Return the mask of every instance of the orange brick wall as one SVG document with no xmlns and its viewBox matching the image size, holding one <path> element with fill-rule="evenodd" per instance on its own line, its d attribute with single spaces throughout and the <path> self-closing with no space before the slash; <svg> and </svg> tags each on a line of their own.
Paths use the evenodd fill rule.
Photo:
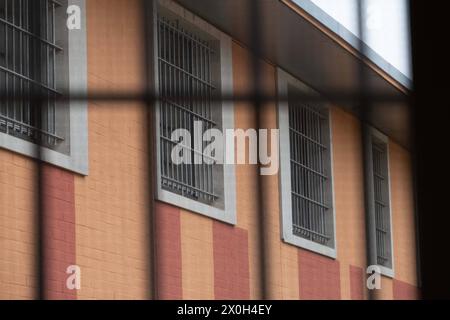
<svg viewBox="0 0 450 320">
<path fill-rule="evenodd" d="M 358 267 L 350 266 L 350 295 L 352 300 L 363 300 L 365 296 L 365 287 L 366 283 L 363 269 Z"/>
<path fill-rule="evenodd" d="M 417 287 L 417 286 L 409 284 L 399 280 L 394 280 L 393 283 L 393 299 L 398 300 L 415 300 L 420 299 L 421 295 L 420 291 Z"/>
<path fill-rule="evenodd" d="M 258 166 L 249 164 L 241 164 L 235 166 L 236 181 L 236 189 L 237 227 L 247 231 L 248 246 L 249 282 L 250 298 L 260 298 L 263 296 L 262 291 L 263 286 L 261 282 L 263 269 L 261 265 L 261 223 L 260 210 L 263 206 L 258 197 Z M 251 69 L 252 63 L 252 59 L 247 50 L 241 47 L 238 43 L 233 43 L 232 47 L 233 69 L 233 89 L 236 94 L 249 94 L 253 88 L 252 74 Z M 234 103 L 234 122 L 235 128 L 244 130 L 255 128 L 259 116 L 252 104 L 241 102 Z M 265 63 L 261 63 L 261 77 L 264 81 L 270 84 L 266 87 L 273 90 L 273 68 Z"/>
<path fill-rule="evenodd" d="M 53 218 L 68 223 L 71 227 L 49 233 L 53 239 L 75 244 L 58 255 L 63 263 L 53 265 L 58 277 L 58 289 L 64 278 L 60 270 L 73 262 L 81 267 L 81 290 L 76 293 L 77 299 L 152 299 L 152 287 L 156 286 L 156 297 L 162 299 L 256 299 L 264 297 L 274 299 L 366 299 L 365 279 L 366 259 L 361 138 L 361 125 L 356 117 L 333 105 L 331 111 L 337 244 L 337 260 L 323 257 L 282 242 L 280 235 L 279 176 L 260 176 L 256 165 L 236 165 L 237 196 L 236 203 L 237 226 L 230 226 L 192 212 L 159 202 L 155 206 L 155 212 L 150 212 L 148 177 L 148 162 L 147 111 L 144 105 L 122 101 L 113 103 L 90 101 L 89 106 L 89 175 L 85 177 L 51 168 L 55 175 L 50 182 L 72 191 L 73 201 L 50 201 Z M 0 149 L 0 298 L 34 298 L 36 292 L 35 201 L 36 164 L 31 160 Z M 142 65 L 144 65 L 140 0 L 88 0 L 87 6 L 88 48 L 88 90 L 139 91 L 145 83 Z M 410 156 L 408 151 L 394 143 L 390 143 L 390 156 L 394 242 L 395 280 L 383 277 L 382 290 L 377 293 L 378 298 L 384 299 L 417 297 L 416 257 Z M 258 119 L 262 128 L 277 128 L 277 108 L 275 103 L 264 104 L 258 114 L 252 104 L 240 102 L 235 104 L 235 128 L 255 128 Z M 247 93 L 253 86 L 251 69 L 253 62 L 248 50 L 233 42 L 233 79 L 235 93 Z M 276 94 L 276 67 L 261 60 L 261 82 L 266 94 Z M 155 218 L 155 234 L 151 235 L 149 219 L 151 213 Z M 74 298 L 75 294 L 62 291 L 55 297 Z M 73 210 L 73 220 L 65 221 L 64 213 Z M 152 283 L 151 264 L 156 268 L 156 283 Z M 152 237 L 155 239 L 155 256 L 151 256 Z M 260 200 L 257 192 L 260 181 L 262 193 Z"/>
<path fill-rule="evenodd" d="M 248 232 L 240 228 L 225 225 L 215 221 L 213 225 L 214 277 L 215 299 L 223 300 L 226 299 L 250 299 L 249 274 L 248 237 Z"/>
<path fill-rule="evenodd" d="M 145 106 L 129 102 L 106 102 L 90 101 L 89 106 L 89 176 L 75 176 L 76 240 L 76 260 L 82 271 L 82 280 L 81 289 L 78 293 L 78 299 L 146 299 L 151 297 L 150 264 L 150 239 L 148 181 L 148 168 L 147 112 Z M 143 29 L 140 21 L 141 9 L 139 0 L 87 0 L 88 84 L 89 91 L 106 90 L 117 92 L 128 90 L 132 92 L 140 90 L 144 84 L 144 65 Z"/>
<path fill-rule="evenodd" d="M 181 236 L 182 248 L 181 252 L 182 266 L 182 295 L 183 299 L 214 299 L 214 258 L 213 235 L 213 221 L 206 217 L 184 210 L 180 210 L 181 228 Z"/>
<path fill-rule="evenodd" d="M 335 263 L 332 259 L 317 257 L 318 265 L 331 265 L 321 269 L 311 281 L 302 281 L 302 277 L 308 279 L 310 267 L 308 259 L 299 257 L 308 257 L 307 253 L 302 250 L 281 241 L 280 228 L 279 177 L 275 175 L 261 178 L 263 196 L 258 201 L 250 190 L 257 190 L 258 173 L 253 166 L 237 166 L 237 178 L 239 182 L 237 195 L 238 211 L 238 222 L 249 225 L 249 237 L 255 241 L 253 252 L 255 258 L 250 266 L 251 274 L 251 284 L 260 290 L 261 272 L 264 272 L 267 298 L 280 299 L 294 299 L 311 297 L 318 298 L 340 297 L 350 299 L 350 263 L 365 269 L 365 241 L 364 208 L 362 188 L 363 182 L 360 145 L 361 141 L 359 123 L 356 118 L 336 108 L 332 108 L 332 121 L 333 133 L 335 177 L 336 207 L 337 214 L 338 256 L 339 263 Z M 235 43 L 233 49 L 233 64 L 235 92 L 244 94 L 252 85 L 252 58 L 247 50 Z M 255 127 L 256 116 L 254 108 L 250 104 L 240 103 L 235 105 L 235 127 L 245 129 Z M 276 89 L 276 68 L 266 63 L 260 63 L 263 90 L 269 94 L 274 94 Z M 261 128 L 277 128 L 276 104 L 263 105 L 259 116 Z M 264 235 L 264 269 L 260 265 L 260 256 L 261 244 L 258 237 L 259 229 L 259 201 L 265 218 Z M 307 294 L 311 286 L 327 288 L 316 292 L 312 295 Z M 327 277 L 334 280 L 326 285 L 320 280 Z M 252 270 L 257 275 L 253 279 Z M 240 206 L 246 210 L 239 210 Z"/>
<path fill-rule="evenodd" d="M 417 297 L 419 296 L 418 290 L 417 267 L 415 221 L 414 210 L 412 170 L 412 161 L 410 153 L 405 149 L 394 142 L 389 143 L 390 178 L 391 184 L 391 200 L 393 223 L 392 227 L 393 231 L 394 256 L 395 272 L 395 280 L 393 284 L 394 298 L 398 298 L 402 297 L 406 298 Z"/>
<path fill-rule="evenodd" d="M 17 155 L 0 148 L 0 266 L 0 299 L 31 299 L 36 298 L 36 286 L 37 282 L 36 265 L 37 260 L 36 241 L 36 205 L 37 196 L 35 191 L 37 187 L 37 167 L 33 161 L 25 157 Z"/>
<path fill-rule="evenodd" d="M 336 222 L 337 252 L 340 263 L 341 291 L 341 297 L 344 299 L 351 299 L 351 287 L 350 270 L 351 266 L 361 268 L 365 271 L 367 266 L 366 257 L 365 211 L 364 204 L 364 185 L 363 168 L 362 164 L 361 127 L 359 120 L 354 116 L 336 107 L 331 107 L 332 144 L 333 150 L 333 175 Z M 366 290 L 363 291 L 365 298 L 366 296 Z"/>
<path fill-rule="evenodd" d="M 171 299 L 180 299 L 183 297 L 182 286 L 181 237 L 180 231 L 181 227 L 180 217 L 180 213 L 178 209 L 172 206 L 157 201 L 155 208 L 155 239 L 157 239 L 155 249 L 156 265 L 157 298 L 162 300 Z"/>
<path fill-rule="evenodd" d="M 305 250 L 300 249 L 298 250 L 300 291 L 300 299 L 307 300 L 337 300 L 341 299 L 341 292 L 340 265 L 338 260 L 333 260 L 328 258 Z"/>
<path fill-rule="evenodd" d="M 42 167 L 42 173 L 41 178 L 43 218 L 41 235 L 42 239 L 42 254 L 43 264 L 42 264 L 44 288 L 43 299 L 70 300 L 76 299 L 76 291 L 67 288 L 66 281 L 68 276 L 66 272 L 68 267 L 76 264 L 76 260 L 75 213 L 74 190 L 74 175 L 66 171 L 50 166 L 46 165 Z"/>
<path fill-rule="evenodd" d="M 265 298 L 276 299 L 299 299 L 297 249 L 280 241 L 280 210 L 278 182 L 278 175 L 259 177 L 262 184 L 262 196 L 259 200 L 257 196 L 259 172 L 257 166 L 247 165 L 237 165 L 236 169 L 237 191 L 237 213 L 238 225 L 249 230 L 250 280 L 251 298 L 259 298 L 263 296 L 262 290 L 265 286 Z M 248 103 L 235 103 L 235 127 L 243 129 L 255 128 L 258 116 L 261 128 L 277 128 L 276 103 L 264 104 L 261 111 L 257 113 L 253 105 Z M 238 94 L 249 94 L 254 87 L 252 70 L 253 64 L 253 59 L 248 50 L 234 42 L 233 47 L 233 69 L 234 91 Z M 276 94 L 276 69 L 270 64 L 260 61 L 260 82 L 267 94 Z M 264 215 L 265 226 L 261 227 L 261 214 Z M 261 237 L 264 242 L 264 248 L 261 247 Z M 263 278 L 266 282 L 264 286 L 261 284 Z M 264 267 L 260 264 L 264 257 Z"/>
<path fill-rule="evenodd" d="M 257 198 L 247 190 L 257 190 L 257 169 L 253 166 L 237 166 L 237 180 L 241 183 L 237 185 L 238 225 L 248 226 L 250 241 L 254 240 L 254 246 L 250 245 L 250 273 L 252 297 L 261 296 L 261 272 L 264 272 L 268 297 L 278 299 L 318 298 L 367 299 L 369 294 L 365 287 L 367 261 L 366 256 L 365 212 L 363 188 L 364 182 L 362 161 L 361 130 L 360 121 L 354 116 L 335 106 L 331 106 L 331 119 L 333 154 L 333 172 L 336 216 L 337 250 L 337 262 L 327 258 L 319 257 L 311 259 L 317 262 L 314 268 L 310 267 L 311 261 L 306 257 L 315 257 L 316 255 L 284 243 L 280 239 L 280 222 L 278 176 L 261 177 L 263 195 L 259 207 Z M 396 267 L 404 265 L 408 272 L 396 271 L 396 276 L 402 279 L 409 276 L 407 283 L 416 284 L 415 250 L 412 187 L 409 153 L 391 142 L 391 166 L 393 186 L 397 191 L 392 193 L 394 225 L 401 223 L 405 227 L 393 233 L 398 247 L 395 259 Z M 249 52 L 235 42 L 233 49 L 234 88 L 237 93 L 246 93 L 253 87 L 251 68 L 253 62 Z M 235 127 L 244 129 L 253 128 L 256 122 L 255 111 L 251 104 L 237 103 L 235 107 Z M 274 93 L 276 89 L 276 68 L 268 63 L 260 63 L 263 90 L 269 94 Z M 263 105 L 260 114 L 260 124 L 262 128 L 276 128 L 276 106 L 272 104 Z M 265 265 L 262 269 L 259 264 L 261 245 L 259 239 L 258 208 L 262 211 L 266 219 L 264 251 Z M 380 298 L 394 298 L 394 288 L 391 279 L 383 277 L 382 288 L 376 295 Z M 323 290 L 310 291 L 311 287 L 324 288 Z M 309 270 L 315 270 L 316 274 L 311 278 Z M 325 285 L 323 278 L 328 278 L 329 282 Z"/>
</svg>

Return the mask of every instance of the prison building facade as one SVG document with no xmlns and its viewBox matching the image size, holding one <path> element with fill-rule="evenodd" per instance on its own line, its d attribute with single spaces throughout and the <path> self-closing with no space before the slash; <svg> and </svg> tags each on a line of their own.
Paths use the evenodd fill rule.
<svg viewBox="0 0 450 320">
<path fill-rule="evenodd" d="M 408 139 L 408 107 L 401 103 L 411 90 L 406 84 L 372 61 L 313 16 L 289 0 L 260 0 L 260 25 L 252 28 L 252 1 L 29 0 L 0 0 L 0 299 L 418 299 L 420 292 L 411 146 Z M 205 161 L 199 164 L 176 164 L 172 157 L 174 129 L 185 129 L 194 135 L 184 151 L 193 160 L 199 157 L 197 146 L 204 149 L 209 143 L 194 136 L 195 128 L 207 129 L 279 129 L 279 150 L 269 150 L 279 155 L 279 169 L 274 175 L 260 175 L 263 165 L 247 164 L 228 165 Z M 359 75 L 367 76 L 367 92 L 395 98 L 391 101 L 360 99 Z M 81 29 L 66 28 L 67 7 L 73 5 L 80 7 Z M 380 270 L 381 289 L 369 291 L 367 284 L 369 266 Z M 80 271 L 80 289 L 69 288 L 65 282 L 75 269 Z M 119 94 L 135 97 L 127 99 L 112 99 Z M 253 99 L 256 91 L 269 99 Z M 111 95 L 110 99 L 95 98 L 96 94 Z M 94 96 L 90 101 L 82 98 L 87 94 Z"/>
</svg>

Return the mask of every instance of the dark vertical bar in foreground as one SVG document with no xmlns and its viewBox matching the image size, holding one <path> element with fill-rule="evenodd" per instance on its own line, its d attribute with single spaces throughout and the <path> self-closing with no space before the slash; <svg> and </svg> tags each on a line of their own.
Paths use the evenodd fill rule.
<svg viewBox="0 0 450 320">
<path fill-rule="evenodd" d="M 362 133 L 361 138 L 362 150 L 364 186 L 364 199 L 366 232 L 367 266 L 373 265 L 377 265 L 376 244 L 376 224 L 374 198 L 374 182 L 372 173 L 373 171 L 372 152 L 371 139 L 371 133 L 369 125 L 369 118 L 372 105 L 367 97 L 370 96 L 367 80 L 367 75 L 364 62 L 360 61 L 358 69 L 358 81 L 359 79 L 358 96 L 354 98 L 358 105 L 360 111 L 361 127 Z M 364 43 L 366 32 L 364 22 L 364 11 L 366 7 L 365 0 L 357 1 L 357 9 L 358 29 L 359 35 L 358 50 L 362 58 L 366 56 L 366 48 Z M 370 300 L 376 299 L 375 290 L 368 290 L 368 296 Z"/>
<path fill-rule="evenodd" d="M 46 280 L 44 249 L 45 244 L 44 239 L 45 210 L 44 195 L 44 178 L 41 146 L 42 142 L 42 137 L 38 132 L 36 135 L 37 165 L 37 213 L 36 217 L 37 221 L 36 226 L 37 266 L 37 278 L 36 295 L 37 299 L 42 300 L 46 298 L 45 291 L 45 278 Z M 32 109 L 31 112 L 35 116 L 36 126 L 37 130 L 42 130 L 42 118 L 41 111 L 45 101 L 43 92 L 35 86 L 30 85 L 31 93 L 32 98 L 30 105 Z M 42 21 L 40 14 L 41 0 L 33 2 L 31 9 L 29 13 L 30 17 L 30 29 L 32 33 L 40 35 L 40 28 Z M 34 70 L 30 74 L 30 78 L 40 76 L 42 70 L 38 63 L 38 59 L 40 59 L 40 48 L 36 40 L 35 45 L 29 46 L 30 70 Z"/>
<path fill-rule="evenodd" d="M 448 11 L 446 7 L 447 2 L 429 2 L 418 0 L 410 0 L 411 16 L 413 64 L 414 84 L 414 103 L 413 108 L 415 163 L 417 178 L 417 202 L 420 237 L 420 254 L 422 277 L 422 295 L 424 299 L 450 299 L 450 283 L 449 234 L 450 227 L 449 190 L 450 173 L 449 169 L 450 159 L 448 150 L 450 111 L 449 86 L 450 64 L 448 45 Z"/>
<path fill-rule="evenodd" d="M 248 94 L 253 97 L 253 104 L 255 109 L 256 119 L 256 130 L 261 129 L 261 124 L 260 113 L 262 112 L 263 94 L 261 91 L 263 88 L 263 84 L 261 80 L 261 69 L 260 60 L 262 56 L 262 25 L 260 22 L 262 21 L 261 8 L 262 1 L 258 0 L 249 0 L 248 11 L 248 22 L 249 32 L 251 39 L 250 44 L 250 48 L 253 55 L 252 65 L 253 87 L 253 91 Z M 266 239 L 265 235 L 266 231 L 266 224 L 265 210 L 262 205 L 263 193 L 263 180 L 260 173 L 260 168 L 261 164 L 258 164 L 257 181 L 258 189 L 259 213 L 260 217 L 259 222 L 260 246 L 261 286 L 261 299 L 268 299 L 269 295 L 267 285 L 267 276 L 266 272 L 267 252 Z M 258 156 L 260 147 L 258 137 L 258 144 L 257 148 Z"/>
<path fill-rule="evenodd" d="M 41 300 L 45 299 L 45 285 L 44 244 L 44 225 L 45 221 L 44 216 L 44 185 L 43 166 L 40 144 L 36 147 L 38 151 L 37 162 L 37 204 L 37 218 L 36 231 L 37 259 L 37 299 Z M 39 106 L 43 105 L 42 99 L 38 99 L 40 100 L 35 101 L 35 108 L 37 104 Z M 38 127 L 40 130 L 40 125 Z"/>
<path fill-rule="evenodd" d="M 156 29 L 154 17 L 157 3 L 153 0 L 141 0 L 143 25 L 144 30 L 143 35 L 144 35 L 145 63 L 146 82 L 145 86 L 146 94 L 145 106 L 147 111 L 148 131 L 147 129 L 148 148 L 147 152 L 148 158 L 148 175 L 147 179 L 149 202 L 148 223 L 148 227 L 150 231 L 149 242 L 150 257 L 149 266 L 149 279 L 150 299 L 158 299 L 157 280 L 156 255 L 155 244 L 156 246 L 155 225 L 155 196 L 156 176 L 156 163 L 154 134 L 155 116 L 154 108 L 155 102 L 153 93 L 155 86 L 155 68 L 157 67 L 154 62 L 155 60 L 155 49 L 156 39 L 155 35 Z"/>
</svg>

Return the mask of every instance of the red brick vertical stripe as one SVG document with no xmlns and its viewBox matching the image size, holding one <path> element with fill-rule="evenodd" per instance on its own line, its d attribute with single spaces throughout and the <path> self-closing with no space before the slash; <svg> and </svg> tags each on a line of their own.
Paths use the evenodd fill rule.
<svg viewBox="0 0 450 320">
<path fill-rule="evenodd" d="M 182 299 L 182 272 L 181 239 L 181 233 L 180 212 L 178 208 L 160 202 L 156 202 L 155 209 L 155 219 L 156 259 L 157 267 L 156 265 L 157 274 L 156 278 L 157 286 L 157 293 L 158 299 L 166 300 L 167 299 Z"/>
<path fill-rule="evenodd" d="M 230 226 L 214 220 L 213 227 L 214 284 L 214 288 L 215 298 L 220 300 L 241 299 L 250 299 L 250 294 L 249 267 L 248 244 L 248 236 L 247 231 L 239 228 Z"/>
<path fill-rule="evenodd" d="M 350 289 L 351 299 L 354 300 L 363 300 L 364 298 L 364 290 L 365 282 L 363 269 L 361 268 L 350 265 Z"/>
<path fill-rule="evenodd" d="M 418 300 L 421 298 L 420 291 L 417 287 L 399 280 L 394 279 L 393 282 L 393 296 L 394 300 Z"/>
<path fill-rule="evenodd" d="M 75 214 L 74 191 L 74 176 L 70 173 L 54 167 L 48 166 L 43 166 L 42 178 L 43 224 L 42 236 L 43 246 L 43 269 L 44 298 L 49 299 L 66 300 L 76 299 L 76 290 L 69 290 L 66 285 L 66 281 L 69 275 L 66 272 L 68 266 L 76 264 L 76 257 Z"/>
<path fill-rule="evenodd" d="M 340 269 L 339 262 L 335 260 L 304 250 L 299 249 L 298 253 L 299 273 L 299 293 L 300 299 L 313 300 L 337 300 L 341 298 L 340 287 Z"/>
</svg>

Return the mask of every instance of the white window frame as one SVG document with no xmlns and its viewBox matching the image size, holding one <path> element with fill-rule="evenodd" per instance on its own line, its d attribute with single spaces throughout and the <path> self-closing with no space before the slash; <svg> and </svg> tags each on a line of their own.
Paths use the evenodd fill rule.
<svg viewBox="0 0 450 320">
<path fill-rule="evenodd" d="M 334 192 L 333 163 L 332 123 L 331 113 L 328 117 L 329 122 L 330 138 L 330 164 L 331 194 L 332 202 L 330 210 L 333 215 L 333 247 L 326 246 L 310 240 L 298 236 L 293 233 L 292 218 L 291 174 L 291 170 L 290 143 L 280 143 L 280 168 L 279 181 L 280 199 L 281 221 L 281 230 L 282 240 L 285 242 L 331 258 L 336 259 L 337 255 L 336 227 L 335 198 Z M 319 95 L 300 81 L 278 67 L 277 72 L 277 79 L 278 93 L 279 97 L 288 97 L 288 86 L 290 85 L 295 87 L 306 94 Z M 289 107 L 287 99 L 280 99 L 278 103 L 278 127 L 280 131 L 280 141 L 289 141 L 290 137 L 289 126 Z M 324 107 L 330 112 L 328 104 Z"/>
<path fill-rule="evenodd" d="M 156 101 L 155 122 L 156 156 L 157 169 L 156 194 L 157 200 L 171 204 L 189 211 L 201 214 L 214 219 L 235 225 L 237 221 L 236 214 L 236 192 L 235 169 L 234 165 L 228 164 L 223 164 L 223 175 L 224 187 L 223 191 L 224 203 L 224 209 L 218 208 L 183 196 L 169 191 L 162 188 L 161 181 L 161 163 L 160 161 L 161 153 L 159 125 L 160 113 L 160 105 Z M 232 39 L 228 36 L 205 21 L 187 10 L 173 1 L 167 0 L 160 0 L 154 2 L 153 13 L 153 29 L 155 42 L 154 45 L 154 66 L 155 92 L 159 92 L 158 65 L 158 56 L 156 40 L 157 38 L 157 16 L 158 8 L 162 7 L 180 18 L 195 27 L 210 35 L 214 38 L 220 41 L 220 60 L 221 92 L 231 95 L 233 88 L 232 53 Z M 228 101 L 222 101 L 222 128 L 224 133 L 229 129 L 234 129 L 234 106 L 232 102 Z"/>
<path fill-rule="evenodd" d="M 394 232 L 393 225 L 392 204 L 391 185 L 390 162 L 390 150 L 389 137 L 382 133 L 382 132 L 371 126 L 368 126 L 369 134 L 366 138 L 367 140 L 365 141 L 366 147 L 372 149 L 372 139 L 374 138 L 386 145 L 387 169 L 387 173 L 389 205 L 390 238 L 391 256 L 391 268 L 377 264 L 377 248 L 368 248 L 373 261 L 371 263 L 375 264 L 380 268 L 381 274 L 385 276 L 390 278 L 394 278 L 395 274 L 394 246 L 394 238 L 393 236 Z M 370 155 L 367 160 L 373 163 L 372 152 L 370 152 Z M 376 225 L 374 225 L 370 228 L 373 228 L 372 232 L 375 232 Z M 374 196 L 372 193 L 371 198 L 372 204 L 374 201 Z M 373 177 L 373 171 L 368 173 Z M 375 215 L 375 211 L 373 209 L 372 214 Z M 374 170 L 373 169 L 373 165 L 369 166 Z M 375 217 L 373 217 L 373 221 L 375 221 Z"/>
<path fill-rule="evenodd" d="M 29 157 L 35 158 L 59 167 L 84 175 L 88 175 L 88 120 L 87 101 L 77 100 L 69 101 L 70 135 L 70 151 L 68 155 L 56 151 L 8 134 L 0 132 L 0 147 Z M 81 10 L 81 29 L 68 31 L 68 58 L 69 94 L 72 92 L 82 95 L 87 94 L 87 52 L 86 31 L 85 0 L 68 0 L 68 6 L 73 5 L 79 6 Z M 59 28 L 65 28 L 65 26 L 59 26 Z M 61 8 L 61 10 L 66 10 L 66 8 Z"/>
</svg>

